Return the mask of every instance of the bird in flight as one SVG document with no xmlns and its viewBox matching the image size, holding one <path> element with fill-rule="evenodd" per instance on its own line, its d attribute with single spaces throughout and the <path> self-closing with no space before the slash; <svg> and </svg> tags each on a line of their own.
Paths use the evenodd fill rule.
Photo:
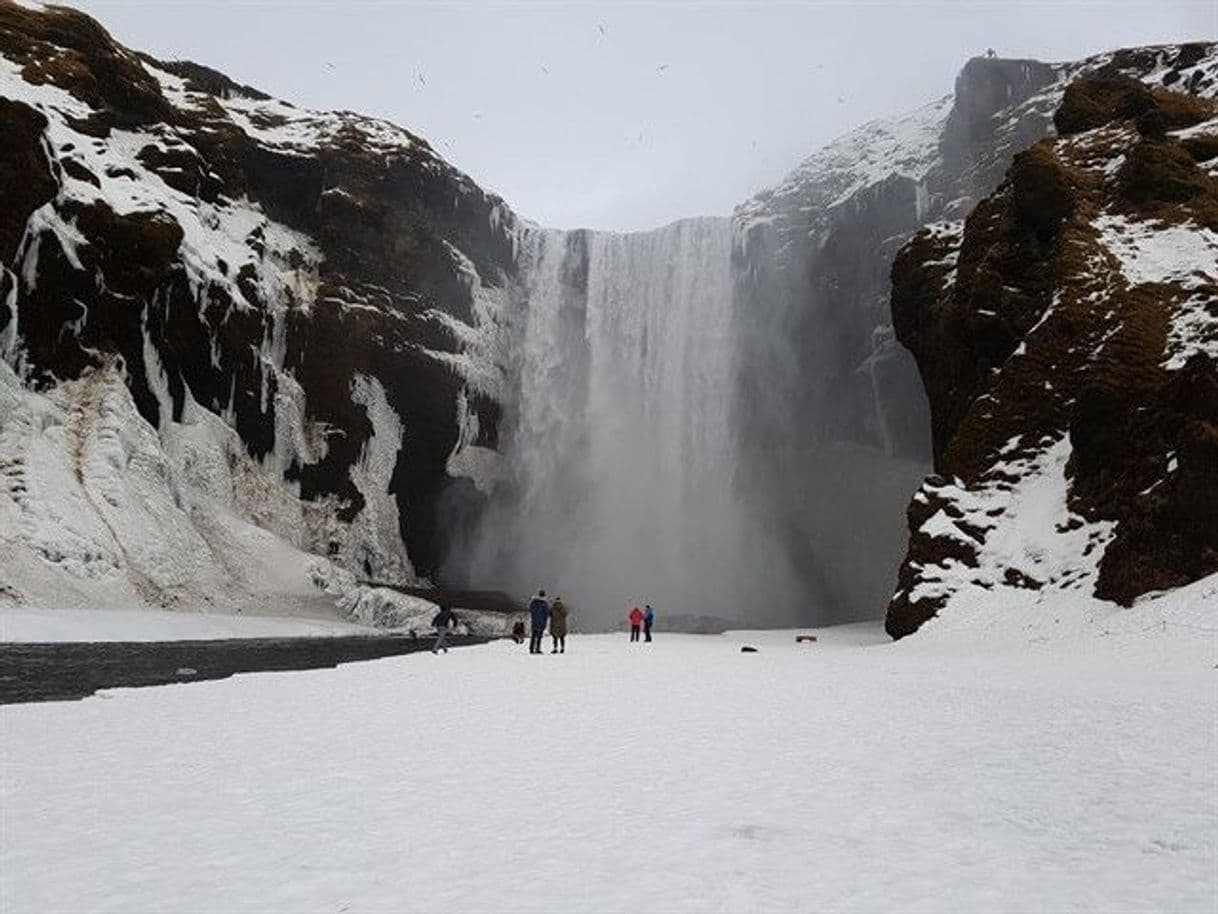
<svg viewBox="0 0 1218 914">
<path fill-rule="evenodd" d="M 426 82 L 425 76 L 419 71 L 416 75 L 416 79 L 420 85 L 425 86 Z"/>
<path fill-rule="evenodd" d="M 662 64 L 657 67 L 657 72 L 663 72 L 667 70 L 669 66 L 668 64 Z"/>
<path fill-rule="evenodd" d="M 548 75 L 550 71 L 549 70 L 545 65 L 540 65 L 540 68 L 543 74 Z"/>
<path fill-rule="evenodd" d="M 598 29 L 602 37 L 607 37 L 607 27 L 603 24 L 598 24 Z"/>
</svg>

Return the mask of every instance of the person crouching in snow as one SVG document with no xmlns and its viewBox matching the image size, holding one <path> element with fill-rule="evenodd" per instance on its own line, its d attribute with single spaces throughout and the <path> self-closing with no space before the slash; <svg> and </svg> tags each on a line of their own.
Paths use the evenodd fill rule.
<svg viewBox="0 0 1218 914">
<path fill-rule="evenodd" d="M 552 653 L 565 653 L 565 639 L 568 628 L 568 617 L 569 611 L 561 597 L 557 597 L 550 609 L 550 632 L 553 643 Z"/>
<path fill-rule="evenodd" d="M 543 652 L 541 646 L 550 612 L 550 608 L 546 598 L 545 590 L 541 589 L 531 601 L 529 607 L 531 622 L 530 654 L 539 654 Z"/>
<path fill-rule="evenodd" d="M 457 625 L 459 620 L 451 608 L 446 605 L 442 605 L 439 612 L 433 618 L 432 623 L 437 632 L 437 638 L 431 650 L 434 655 L 442 649 L 446 654 L 448 652 L 447 639 L 452 629 Z"/>
<path fill-rule="evenodd" d="M 631 642 L 639 642 L 640 628 L 644 618 L 643 612 L 636 605 L 629 614 L 628 619 L 630 623 L 631 631 L 630 638 Z"/>
<path fill-rule="evenodd" d="M 514 641 L 517 644 L 523 643 L 526 629 L 523 621 L 516 621 L 512 628 L 511 634 Z"/>
<path fill-rule="evenodd" d="M 644 640 L 648 642 L 652 642 L 652 629 L 655 618 L 655 612 L 649 603 L 646 607 L 643 618 L 644 632 Z"/>
</svg>

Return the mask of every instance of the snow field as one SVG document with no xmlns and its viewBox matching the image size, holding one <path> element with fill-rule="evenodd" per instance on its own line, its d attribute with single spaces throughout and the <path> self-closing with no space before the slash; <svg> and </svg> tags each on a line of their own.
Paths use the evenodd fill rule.
<svg viewBox="0 0 1218 914">
<path fill-rule="evenodd" d="M 0 642 L 157 641 L 216 639 L 380 634 L 376 629 L 319 618 L 315 619 L 161 611 L 152 609 L 126 610 L 86 609 L 52 609 L 0 608 Z"/>
<path fill-rule="evenodd" d="M 348 665 L 334 670 L 246 675 L 219 682 L 110 692 L 84 702 L 0 707 L 3 825 L 0 835 L 0 894 L 6 914 L 45 910 L 406 911 L 975 911 L 998 910 L 1213 911 L 1218 831 L 1213 638 L 1204 654 L 1157 651 L 1152 641 L 1206 638 L 1183 628 L 987 649 L 933 634 L 893 645 L 873 626 L 824 630 L 817 645 L 795 645 L 790 632 L 658 637 L 652 645 L 628 645 L 625 635 L 571 636 L 567 655 L 533 657 L 511 643 Z M 1069 663 L 1086 642 L 1088 662 L 1078 671 Z"/>
</svg>

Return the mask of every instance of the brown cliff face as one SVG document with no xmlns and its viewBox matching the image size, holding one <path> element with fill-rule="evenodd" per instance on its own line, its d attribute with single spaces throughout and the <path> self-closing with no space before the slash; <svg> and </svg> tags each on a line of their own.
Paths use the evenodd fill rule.
<svg viewBox="0 0 1218 914">
<path fill-rule="evenodd" d="M 931 463 L 930 416 L 912 357 L 895 339 L 890 294 L 894 256 L 926 224 L 961 219 L 998 187 L 1017 154 L 1053 132 L 1053 117 L 1068 84 L 1095 72 L 1206 93 L 1214 90 L 1213 44 L 1136 48 L 1065 64 L 983 57 L 968 61 L 956 80 L 953 95 L 899 118 L 866 124 L 815 154 L 779 185 L 738 207 L 737 271 L 744 453 L 742 480 L 789 543 L 793 563 L 808 574 L 808 600 L 836 620 L 871 618 L 890 599 L 892 578 L 908 544 L 900 512 Z M 1008 298 L 1005 320 L 979 311 L 969 319 L 979 349 L 991 354 L 1014 348 L 1011 337 L 1025 330 L 1043 283 L 1029 274 L 1017 289 L 989 289 Z M 956 423 L 967 399 L 952 399 L 951 390 L 975 390 L 982 370 L 971 361 L 955 361 L 928 382 L 947 388 L 931 398 L 936 425 Z M 898 262 L 907 299 L 922 297 L 928 306 L 905 318 L 913 328 L 929 323 L 940 289 L 927 269 L 915 276 Z M 1059 202 L 1050 184 L 1023 182 L 1021 205 L 1050 230 Z M 1019 167 L 1034 171 L 1044 164 L 1031 157 Z M 984 270 L 991 284 L 999 274 Z"/>
<path fill-rule="evenodd" d="M 1152 87 L 1112 72 L 1102 72 L 1069 85 L 1055 119 L 1060 138 L 1042 141 L 1016 157 L 1003 184 L 961 224 L 934 227 L 917 235 L 899 254 L 893 268 L 893 319 L 898 337 L 915 355 L 931 404 L 936 476 L 927 480 L 909 508 L 910 544 L 886 618 L 892 637 L 907 635 L 954 601 L 989 600 L 1002 588 L 1081 591 L 1126 605 L 1145 592 L 1181 585 L 1218 570 L 1218 309 L 1218 186 L 1213 141 L 1218 134 L 1218 107 L 1212 99 Z"/>
<path fill-rule="evenodd" d="M 404 430 L 390 488 L 412 569 L 427 576 L 438 567 L 443 547 L 437 503 L 454 482 L 446 466 L 459 441 L 494 446 L 498 419 L 495 391 L 469 383 L 460 366 L 468 351 L 464 333 L 485 318 L 474 306 L 483 287 L 505 295 L 515 269 L 511 211 L 437 156 L 424 140 L 382 122 L 353 115 L 301 111 L 196 64 L 159 62 L 118 45 L 92 18 L 62 7 L 36 11 L 0 0 L 0 267 L 0 353 L 12 356 L 27 383 L 36 387 L 69 381 L 117 356 L 138 409 L 154 429 L 181 418 L 189 401 L 220 415 L 238 432 L 249 454 L 308 502 L 332 502 L 340 528 L 361 514 L 369 497 L 352 474 L 373 432 L 372 407 L 352 390 L 372 378 Z M 308 543 L 370 577 L 411 575 L 334 528 Z M 458 426 L 459 416 L 476 416 L 476 435 Z"/>
</svg>

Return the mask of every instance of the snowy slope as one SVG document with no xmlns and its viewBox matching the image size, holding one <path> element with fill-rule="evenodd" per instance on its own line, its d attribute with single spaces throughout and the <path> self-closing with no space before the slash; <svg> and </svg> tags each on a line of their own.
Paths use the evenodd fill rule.
<svg viewBox="0 0 1218 914">
<path fill-rule="evenodd" d="M 827 211 L 842 204 L 859 191 L 899 174 L 915 181 L 922 181 L 937 163 L 940 139 L 952 109 L 955 96 L 949 95 L 913 112 L 893 118 L 873 121 L 850 132 L 807 158 L 778 185 L 763 191 L 736 208 L 735 217 L 745 238 L 760 225 L 798 215 L 807 222 L 801 227 L 810 234 L 829 217 Z"/>
<path fill-rule="evenodd" d="M 1048 638 L 1013 627 L 1008 614 L 1002 638 L 956 644 L 947 631 L 891 645 L 874 626 L 822 630 L 817 645 L 795 645 L 790 632 L 658 637 L 652 645 L 630 646 L 625 635 L 571 637 L 566 655 L 533 657 L 506 641 L 436 657 L 425 654 L 300 673 L 245 675 L 221 682 L 114 691 L 77 703 L 0 707 L 5 840 L 0 845 L 0 892 L 11 914 L 49 910 L 88 910 L 617 911 L 1012 911 L 1209 912 L 1217 889 L 1218 796 L 1213 784 L 1214 636 L 1181 627 L 1105 631 L 1103 619 Z M 1143 613 L 1144 622 L 1181 618 L 1174 596 Z"/>
</svg>

